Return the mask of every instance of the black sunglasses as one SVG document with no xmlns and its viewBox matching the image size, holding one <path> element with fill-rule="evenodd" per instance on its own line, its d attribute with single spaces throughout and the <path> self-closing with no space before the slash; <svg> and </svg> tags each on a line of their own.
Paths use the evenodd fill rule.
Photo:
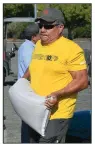
<svg viewBox="0 0 95 144">
<path fill-rule="evenodd" d="M 40 29 L 42 29 L 43 26 L 45 29 L 51 29 L 58 25 L 59 24 L 52 24 L 54 25 L 48 24 L 44 24 L 38 23 Z"/>
</svg>

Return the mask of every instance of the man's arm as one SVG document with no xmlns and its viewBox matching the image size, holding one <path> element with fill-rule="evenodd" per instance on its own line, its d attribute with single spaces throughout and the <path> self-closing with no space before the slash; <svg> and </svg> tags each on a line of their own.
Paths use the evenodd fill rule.
<svg viewBox="0 0 95 144">
<path fill-rule="evenodd" d="M 30 79 L 30 76 L 29 67 L 24 74 L 22 78 Z"/>
<path fill-rule="evenodd" d="M 88 79 L 87 70 L 82 70 L 78 71 L 70 71 L 70 73 L 72 76 L 73 80 L 64 88 L 55 92 L 53 92 L 48 96 L 46 97 L 54 96 L 54 100 L 52 100 L 52 101 L 47 99 L 45 103 L 45 104 L 48 108 L 52 108 L 58 101 L 59 98 L 62 97 L 67 96 L 71 94 L 76 93 L 88 87 Z"/>
<path fill-rule="evenodd" d="M 72 82 L 71 82 L 64 88 L 56 92 L 51 93 L 54 94 L 56 94 L 54 95 L 59 97 L 64 95 L 68 95 L 74 93 L 76 93 L 88 87 L 88 79 L 87 70 L 81 70 L 79 71 L 71 71 L 70 74 L 71 74 L 73 79 Z"/>
<path fill-rule="evenodd" d="M 55 92 L 52 92 L 49 96 L 47 96 L 48 98 L 51 94 L 51 96 L 54 96 L 54 101 L 53 99 L 51 103 L 50 100 L 47 99 L 46 102 L 47 107 L 49 107 L 49 108 L 54 106 L 58 101 L 59 98 L 62 97 L 72 95 L 74 93 L 76 93 L 88 87 L 88 77 L 86 63 L 83 50 L 77 45 L 75 43 L 71 49 L 71 53 L 69 53 L 67 59 L 66 64 L 68 71 L 71 75 L 73 79 L 66 87 L 62 89 Z"/>
<path fill-rule="evenodd" d="M 26 47 L 23 52 L 23 60 L 24 66 L 26 69 L 26 70 L 22 78 L 26 78 L 26 79 L 30 80 L 29 66 L 30 62 L 31 62 L 33 49 L 30 49 L 32 48 L 28 45 L 26 45 Z"/>
</svg>

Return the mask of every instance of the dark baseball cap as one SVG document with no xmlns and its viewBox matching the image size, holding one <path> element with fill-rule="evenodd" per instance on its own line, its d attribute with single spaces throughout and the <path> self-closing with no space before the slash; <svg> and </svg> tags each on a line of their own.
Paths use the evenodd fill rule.
<svg viewBox="0 0 95 144">
<path fill-rule="evenodd" d="M 52 22 L 63 23 L 64 25 L 64 18 L 62 12 L 60 10 L 53 8 L 46 8 L 46 10 L 45 8 L 41 14 L 41 16 L 35 19 L 35 22 L 42 20 L 46 21 L 47 22 Z"/>
</svg>

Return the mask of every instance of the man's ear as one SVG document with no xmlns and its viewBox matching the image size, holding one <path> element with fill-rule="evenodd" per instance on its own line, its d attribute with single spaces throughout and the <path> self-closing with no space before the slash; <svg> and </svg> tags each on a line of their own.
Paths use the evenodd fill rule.
<svg viewBox="0 0 95 144">
<path fill-rule="evenodd" d="M 33 41 L 35 41 L 35 36 L 32 36 L 31 39 Z"/>
<path fill-rule="evenodd" d="M 32 36 L 31 39 L 33 40 L 35 36 Z"/>
<path fill-rule="evenodd" d="M 59 25 L 59 33 L 63 33 L 62 32 L 64 28 L 64 25 Z"/>
</svg>

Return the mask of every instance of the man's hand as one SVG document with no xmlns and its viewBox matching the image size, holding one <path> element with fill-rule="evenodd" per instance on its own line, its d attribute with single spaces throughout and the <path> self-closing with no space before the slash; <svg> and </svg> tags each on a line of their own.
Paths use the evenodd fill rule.
<svg viewBox="0 0 95 144">
<path fill-rule="evenodd" d="M 52 109 L 58 102 L 58 97 L 52 94 L 48 95 L 46 98 L 45 105 L 48 109 Z"/>
</svg>

